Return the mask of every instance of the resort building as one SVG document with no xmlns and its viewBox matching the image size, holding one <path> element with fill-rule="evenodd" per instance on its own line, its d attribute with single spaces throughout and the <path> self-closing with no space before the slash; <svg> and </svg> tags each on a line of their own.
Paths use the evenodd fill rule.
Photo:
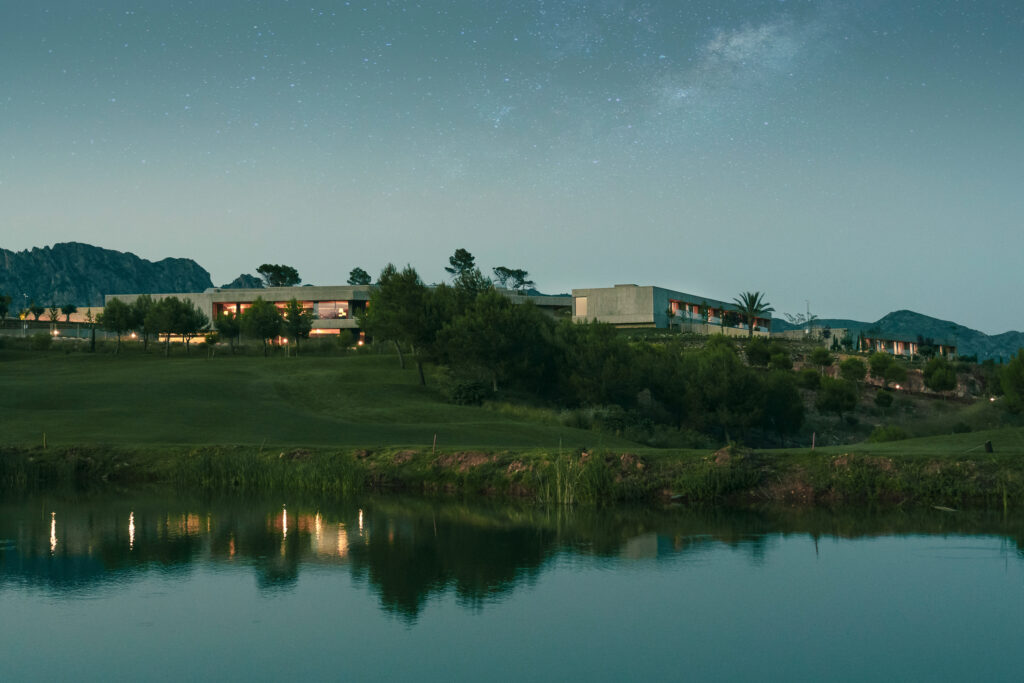
<svg viewBox="0 0 1024 683">
<path fill-rule="evenodd" d="M 359 331 L 357 317 L 368 307 L 372 285 L 301 286 L 234 289 L 222 288 L 211 288 L 199 293 L 173 293 L 151 294 L 154 300 L 172 296 L 190 301 L 213 321 L 222 313 L 243 314 L 258 297 L 283 309 L 291 299 L 295 299 L 307 310 L 313 313 L 311 336 L 339 334 L 342 330 Z M 520 304 L 529 301 L 551 315 L 568 315 L 571 309 L 571 297 L 516 293 L 508 290 L 498 290 L 514 303 Z M 105 296 L 106 303 L 116 298 L 131 305 L 141 294 L 114 294 Z"/>
<path fill-rule="evenodd" d="M 884 336 L 873 336 L 861 335 L 860 350 L 867 352 L 881 352 L 897 356 L 912 357 L 920 355 L 920 347 L 926 344 L 931 346 L 937 355 L 953 359 L 957 354 L 957 347 L 952 344 L 930 340 L 926 342 L 920 341 L 921 337 L 917 337 L 913 340 L 902 337 Z"/>
<path fill-rule="evenodd" d="M 339 334 L 343 328 L 354 331 L 359 327 L 355 317 L 365 309 L 370 296 L 371 285 L 344 285 L 340 286 L 301 286 L 235 289 L 221 288 L 210 288 L 200 293 L 172 293 L 150 294 L 154 300 L 172 296 L 190 301 L 213 321 L 222 313 L 243 314 L 258 297 L 283 309 L 291 299 L 296 299 L 303 308 L 313 313 L 313 328 L 310 336 Z M 141 294 L 114 294 L 105 296 L 106 303 L 116 298 L 131 305 Z"/>
<path fill-rule="evenodd" d="M 606 322 L 618 327 L 639 328 L 663 328 L 678 327 L 685 331 L 703 334 L 725 334 L 731 336 L 748 336 L 748 327 L 735 304 L 700 296 L 653 286 L 638 286 L 634 284 L 621 284 L 613 287 L 572 290 L 573 322 L 597 321 Z M 754 335 L 765 336 L 770 335 L 771 315 L 767 314 L 754 320 Z"/>
</svg>

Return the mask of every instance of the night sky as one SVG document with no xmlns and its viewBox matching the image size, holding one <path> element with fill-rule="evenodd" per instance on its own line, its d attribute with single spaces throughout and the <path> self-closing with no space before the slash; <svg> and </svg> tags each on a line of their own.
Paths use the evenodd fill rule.
<svg viewBox="0 0 1024 683">
<path fill-rule="evenodd" d="M 763 290 L 778 312 L 799 312 L 871 320 L 903 307 L 991 332 L 1024 328 L 1020 290 L 1024 235 L 1024 6 L 1020 1 L 791 1 L 452 0 L 327 3 L 225 0 L 110 2 L 0 0 L 0 247 L 17 250 L 64 241 L 85 242 L 153 258 L 194 257 L 220 285 L 264 262 L 293 264 L 310 284 L 342 284 L 354 265 L 376 274 L 385 263 L 413 264 L 427 282 L 443 280 L 447 257 L 458 247 L 469 248 L 486 274 L 496 265 L 526 268 L 546 293 L 621 283 L 653 284 L 726 300 L 745 290 Z"/>
</svg>

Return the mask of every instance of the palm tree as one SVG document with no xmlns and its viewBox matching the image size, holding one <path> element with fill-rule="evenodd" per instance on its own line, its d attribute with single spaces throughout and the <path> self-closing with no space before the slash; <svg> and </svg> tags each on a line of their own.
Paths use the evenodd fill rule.
<svg viewBox="0 0 1024 683">
<path fill-rule="evenodd" d="M 748 338 L 752 338 L 755 325 L 755 319 L 775 310 L 768 302 L 764 300 L 764 294 L 760 292 L 756 291 L 754 292 L 744 292 L 733 299 L 739 311 L 746 321 L 748 325 Z"/>
</svg>

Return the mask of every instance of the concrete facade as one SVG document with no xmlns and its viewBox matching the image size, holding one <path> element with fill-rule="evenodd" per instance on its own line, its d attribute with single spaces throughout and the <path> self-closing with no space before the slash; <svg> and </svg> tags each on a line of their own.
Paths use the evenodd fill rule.
<svg viewBox="0 0 1024 683">
<path fill-rule="evenodd" d="M 340 286 L 303 286 L 236 289 L 220 288 L 211 288 L 199 293 L 162 293 L 149 295 L 155 300 L 173 296 L 192 303 L 213 321 L 221 312 L 243 313 L 258 297 L 282 307 L 293 298 L 314 315 L 312 335 L 337 334 L 343 329 L 355 330 L 359 327 L 355 316 L 365 308 L 370 296 L 371 285 L 344 285 Z M 114 294 L 105 296 L 105 303 L 116 298 L 130 305 L 142 294 Z"/>
<path fill-rule="evenodd" d="M 342 330 L 357 330 L 359 326 L 356 318 L 367 307 L 373 285 L 339 285 L 335 286 L 307 286 L 252 288 L 243 289 L 211 288 L 199 293 L 162 293 L 149 295 L 155 300 L 172 296 L 189 301 L 208 316 L 212 323 L 222 312 L 243 313 L 258 297 L 281 307 L 294 298 L 306 309 L 311 311 L 314 317 L 311 335 L 337 334 Z M 508 290 L 497 290 L 516 304 L 530 302 L 551 315 L 568 315 L 571 310 L 571 296 L 545 296 L 519 294 Z M 116 298 L 130 305 L 142 294 L 114 294 L 105 296 L 105 303 Z"/>
<path fill-rule="evenodd" d="M 746 336 L 749 330 L 744 323 L 726 324 L 729 314 L 736 314 L 738 309 L 735 304 L 719 300 L 655 286 L 638 286 L 634 284 L 620 284 L 612 287 L 580 289 L 572 289 L 574 322 L 602 321 L 621 327 L 647 327 L 660 328 L 679 327 L 685 331 L 704 334 L 727 334 L 733 336 Z M 768 313 L 764 318 L 758 318 L 755 325 L 755 335 L 770 335 L 771 317 Z"/>
</svg>

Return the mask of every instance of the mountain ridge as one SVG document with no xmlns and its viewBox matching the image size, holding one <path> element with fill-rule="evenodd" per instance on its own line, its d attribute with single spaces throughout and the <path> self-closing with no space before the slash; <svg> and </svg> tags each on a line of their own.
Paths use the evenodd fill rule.
<svg viewBox="0 0 1024 683">
<path fill-rule="evenodd" d="M 0 248 L 0 292 L 12 297 L 11 309 L 22 309 L 31 302 L 46 305 L 102 306 L 107 294 L 132 293 L 198 292 L 213 286 L 210 274 L 191 258 L 165 258 L 155 262 L 143 259 L 130 252 L 122 252 L 78 242 L 64 242 L 44 247 L 35 247 L 18 252 Z"/>
<path fill-rule="evenodd" d="M 1007 360 L 1024 346 L 1024 332 L 1009 331 L 994 335 L 989 335 L 952 321 L 936 318 L 905 309 L 890 312 L 875 322 L 866 322 L 840 318 L 818 319 L 813 322 L 818 328 L 848 329 L 854 338 L 859 334 L 873 333 L 877 335 L 903 339 L 930 338 L 937 342 L 948 343 L 956 346 L 959 355 L 966 356 L 977 355 L 979 361 L 1000 358 Z M 802 329 L 802 325 L 793 324 L 773 317 L 772 330 L 778 332 Z"/>
</svg>

